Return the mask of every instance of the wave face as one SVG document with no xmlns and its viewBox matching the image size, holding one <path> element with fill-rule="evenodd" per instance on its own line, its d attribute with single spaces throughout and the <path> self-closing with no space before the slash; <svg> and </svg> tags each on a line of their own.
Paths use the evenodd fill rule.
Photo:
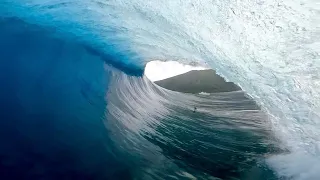
<svg viewBox="0 0 320 180">
<path fill-rule="evenodd" d="M 2 0 L 0 4 L 0 56 L 1 144 L 0 148 L 1 176 L 7 179 L 17 178 L 38 179 L 44 178 L 107 179 L 142 179 L 193 178 L 250 179 L 272 179 L 274 173 L 279 177 L 299 179 L 319 179 L 320 98 L 319 23 L 319 7 L 315 1 L 257 1 L 253 2 L 213 1 L 147 1 L 133 0 L 128 2 L 117 0 L 106 1 L 28 0 Z M 144 64 L 153 59 L 206 62 L 227 79 L 237 83 L 257 101 L 268 114 L 268 119 L 247 99 L 243 99 L 242 91 L 229 94 L 214 94 L 207 97 L 180 94 L 164 90 L 154 85 L 143 77 Z M 195 105 L 201 107 L 198 113 L 191 113 L 189 108 Z M 278 145 L 288 153 L 283 154 L 277 149 Z"/>
<path fill-rule="evenodd" d="M 1 19 L 1 66 L 1 117 L 0 175 L 1 179 L 161 179 L 176 178 L 183 179 L 198 178 L 202 179 L 215 178 L 229 179 L 230 178 L 263 177 L 276 178 L 268 167 L 263 156 L 278 152 L 276 141 L 272 136 L 269 125 L 265 116 L 253 101 L 245 97 L 243 92 L 218 93 L 211 96 L 189 95 L 165 90 L 157 86 L 142 76 L 141 71 L 125 68 L 127 74 L 105 63 L 117 61 L 82 44 L 55 36 L 51 31 L 15 18 Z M 194 106 L 198 107 L 197 113 L 192 111 Z"/>
</svg>

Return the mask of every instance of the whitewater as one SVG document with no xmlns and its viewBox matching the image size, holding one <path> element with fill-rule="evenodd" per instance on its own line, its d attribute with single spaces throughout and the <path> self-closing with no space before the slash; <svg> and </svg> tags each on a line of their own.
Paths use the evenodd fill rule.
<svg viewBox="0 0 320 180">
<path fill-rule="evenodd" d="M 87 45 L 90 52 L 107 56 L 106 64 L 130 75 L 142 76 L 146 63 L 153 60 L 172 60 L 187 64 L 191 62 L 208 65 L 215 70 L 228 81 L 235 82 L 259 104 L 264 112 L 268 115 L 267 119 L 271 124 L 272 133 L 280 142 L 280 146 L 287 152 L 269 155 L 266 159 L 266 164 L 280 177 L 299 179 L 320 179 L 320 40 L 320 3 L 316 0 L 238 1 L 201 0 L 203 1 L 179 0 L 168 1 L 162 0 L 151 0 L 147 1 L 135 0 L 128 1 L 114 0 L 69 1 L 65 0 L 1 0 L 0 5 L 0 17 L 4 22 L 6 18 L 15 18 L 48 31 L 54 37 L 58 37 L 69 42 L 77 42 Z M 153 114 L 152 110 L 139 112 L 141 116 L 145 114 Z M 147 86 L 144 79 L 140 80 L 141 86 Z M 193 101 L 182 95 L 175 95 L 180 98 Z M 119 75 L 121 80 L 111 80 L 122 82 L 126 79 Z M 112 110 L 112 117 L 116 116 L 117 112 Z M 135 100 L 136 93 L 131 99 L 125 101 Z M 88 63 L 83 66 L 95 66 Z M 90 75 L 90 71 L 82 73 Z M 114 123 L 108 126 L 118 126 Z M 156 107 L 162 107 L 161 103 Z M 2 49 L 7 45 L 3 44 Z M 107 105 L 112 106 L 113 102 Z M 126 146 L 120 143 L 121 147 Z"/>
</svg>

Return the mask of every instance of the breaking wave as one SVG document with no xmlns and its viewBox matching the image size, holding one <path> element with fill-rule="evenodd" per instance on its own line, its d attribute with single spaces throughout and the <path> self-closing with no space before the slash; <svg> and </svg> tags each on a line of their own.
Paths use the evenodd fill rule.
<svg viewBox="0 0 320 180">
<path fill-rule="evenodd" d="M 3 0 L 0 4 L 0 61 L 1 143 L 0 147 L 1 175 L 4 179 L 20 178 L 24 179 L 63 178 L 90 179 L 155 179 L 182 178 L 259 179 L 267 178 L 319 179 L 320 158 L 319 145 L 320 88 L 319 33 L 319 7 L 316 1 L 256 1 L 252 2 L 214 1 L 129 1 L 113 0 L 109 1 L 27 0 L 13 1 Z M 240 85 L 258 104 L 241 91 L 223 93 L 212 93 L 208 96 L 184 94 L 165 90 L 155 85 L 143 76 L 144 67 L 147 61 L 156 60 L 174 60 L 184 63 L 195 62 L 206 63 L 227 79 Z M 194 106 L 200 107 L 196 113 L 192 112 Z"/>
</svg>

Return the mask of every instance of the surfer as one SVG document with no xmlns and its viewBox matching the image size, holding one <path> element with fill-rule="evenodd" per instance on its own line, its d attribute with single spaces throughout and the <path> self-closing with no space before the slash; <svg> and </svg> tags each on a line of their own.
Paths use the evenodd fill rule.
<svg viewBox="0 0 320 180">
<path fill-rule="evenodd" d="M 197 109 L 197 107 L 194 107 L 193 113 L 194 112 L 195 113 Z"/>
</svg>

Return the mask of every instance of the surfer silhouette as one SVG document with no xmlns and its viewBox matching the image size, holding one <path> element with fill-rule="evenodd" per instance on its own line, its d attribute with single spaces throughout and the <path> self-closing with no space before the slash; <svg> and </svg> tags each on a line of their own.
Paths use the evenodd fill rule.
<svg viewBox="0 0 320 180">
<path fill-rule="evenodd" d="M 194 112 L 195 113 L 197 109 L 197 107 L 194 107 L 193 113 Z"/>
</svg>

